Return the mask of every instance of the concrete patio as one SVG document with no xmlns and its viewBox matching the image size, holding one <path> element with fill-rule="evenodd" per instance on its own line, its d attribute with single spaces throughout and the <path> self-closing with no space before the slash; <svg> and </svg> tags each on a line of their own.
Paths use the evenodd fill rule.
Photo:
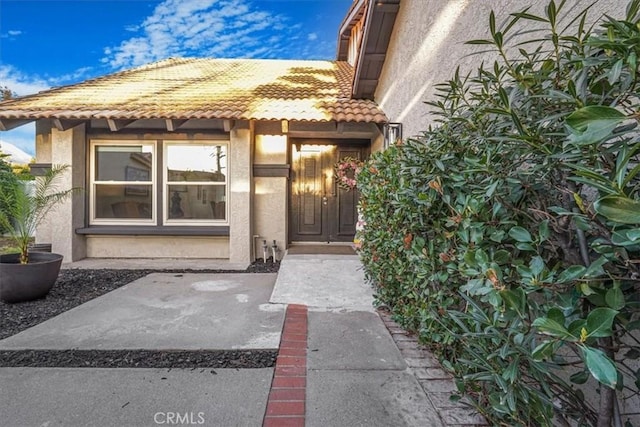
<svg viewBox="0 0 640 427">
<path fill-rule="evenodd" d="M 9 427 L 38 426 L 150 426 L 168 423 L 166 417 L 191 417 L 189 421 L 208 426 L 306 425 L 311 426 L 414 426 L 475 425 L 480 420 L 459 407 L 453 408 L 446 398 L 454 389 L 452 380 L 439 368 L 431 356 L 413 348 L 398 345 L 372 305 L 372 290 L 365 284 L 358 257 L 345 255 L 286 255 L 278 274 L 220 274 L 200 273 L 178 274 L 154 273 L 0 342 L 0 350 L 39 349 L 157 349 L 281 349 L 276 368 L 249 369 L 69 368 L 0 368 L 0 412 Z M 286 306 L 299 308 L 296 313 L 308 313 L 308 326 L 289 325 L 285 319 Z M 290 340 L 300 348 L 304 357 L 287 356 L 283 349 Z M 273 389 L 282 379 L 298 383 L 297 389 Z M 431 372 L 433 388 L 433 395 L 425 388 L 424 372 Z M 283 323 L 288 335 L 281 339 Z M 291 361 L 290 367 L 280 365 L 285 360 Z"/>
</svg>

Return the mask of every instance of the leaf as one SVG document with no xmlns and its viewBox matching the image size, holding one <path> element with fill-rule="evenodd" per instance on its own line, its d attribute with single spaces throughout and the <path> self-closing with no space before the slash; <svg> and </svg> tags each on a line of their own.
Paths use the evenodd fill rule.
<svg viewBox="0 0 640 427">
<path fill-rule="evenodd" d="M 478 39 L 476 40 L 472 40 L 465 42 L 465 44 L 474 45 L 493 45 L 494 43 L 493 41 L 489 40 L 482 40 Z"/>
<path fill-rule="evenodd" d="M 587 323 L 586 328 L 588 333 L 588 337 L 607 337 L 612 335 L 612 325 L 615 317 L 619 312 L 613 309 L 604 307 L 599 307 L 590 312 L 587 318 Z"/>
<path fill-rule="evenodd" d="M 577 110 L 566 118 L 565 122 L 570 129 L 571 133 L 568 138 L 569 142 L 579 145 L 585 145 L 599 142 L 609 137 L 618 124 L 627 118 L 623 113 L 612 107 L 592 105 Z"/>
<path fill-rule="evenodd" d="M 616 387 L 618 377 L 616 368 L 614 364 L 601 350 L 585 346 L 581 346 L 585 364 L 594 378 L 598 380 L 601 383 L 613 389 Z"/>
<path fill-rule="evenodd" d="M 624 60 L 620 59 L 614 65 L 611 69 L 608 74 L 608 82 L 612 85 L 620 78 L 621 70 L 622 72 L 623 61 Z"/>
<path fill-rule="evenodd" d="M 569 267 L 560 273 L 557 279 L 557 283 L 563 283 L 571 281 L 582 276 L 586 272 L 586 267 L 579 265 L 574 265 Z"/>
<path fill-rule="evenodd" d="M 582 294 L 586 296 L 594 295 L 595 293 L 592 288 L 591 288 L 587 282 L 583 282 L 579 284 L 579 288 Z"/>
<path fill-rule="evenodd" d="M 485 251 L 481 250 L 483 249 L 478 249 L 475 253 L 475 260 L 477 264 L 481 266 L 486 264 L 489 262 L 489 258 Z"/>
<path fill-rule="evenodd" d="M 577 319 L 573 321 L 572 321 L 568 327 L 569 332 L 574 336 L 580 336 L 584 327 L 586 330 L 586 320 L 584 319 Z"/>
<path fill-rule="evenodd" d="M 638 238 L 640 237 L 639 233 L 640 229 L 635 228 L 628 230 L 623 230 L 619 229 L 612 232 L 611 241 L 614 245 L 619 246 L 633 246 L 639 244 Z"/>
<path fill-rule="evenodd" d="M 640 224 L 640 201 L 628 198 L 628 197 L 617 195 L 609 195 L 596 200 L 593 205 L 595 211 L 599 214 L 612 221 L 627 224 Z"/>
<path fill-rule="evenodd" d="M 553 320 L 559 324 L 564 326 L 566 320 L 562 310 L 556 307 L 553 307 L 548 311 L 547 316 L 549 319 Z"/>
<path fill-rule="evenodd" d="M 640 329 L 640 320 L 636 320 L 628 323 L 625 327 L 626 330 L 629 331 Z"/>
<path fill-rule="evenodd" d="M 512 238 L 518 242 L 525 243 L 531 242 L 533 241 L 529 231 L 519 226 L 514 226 L 516 227 L 512 227 L 509 231 L 509 234 Z"/>
<path fill-rule="evenodd" d="M 530 263 L 530 269 L 533 275 L 537 276 L 541 274 L 545 268 L 545 264 L 543 259 L 539 256 L 534 256 L 536 257 L 533 257 Z"/>
<path fill-rule="evenodd" d="M 511 255 L 508 251 L 501 249 L 494 253 L 493 256 L 493 261 L 498 264 L 506 264 L 509 260 Z"/>
<path fill-rule="evenodd" d="M 577 338 L 572 336 L 569 332 L 565 327 L 554 320 L 547 318 L 538 318 L 531 324 L 543 333 L 554 336 L 571 341 L 577 341 Z"/>
<path fill-rule="evenodd" d="M 589 124 L 598 121 L 614 122 L 616 124 L 624 120 L 626 117 L 623 113 L 614 108 L 606 106 L 591 105 L 578 109 L 567 117 L 565 123 L 573 129 L 579 131 L 583 131 L 587 130 Z"/>
<path fill-rule="evenodd" d="M 517 243 L 516 246 L 519 250 L 526 251 L 530 251 L 535 252 L 535 248 L 530 244 L 528 243 L 524 243 L 520 242 L 522 243 Z"/>
<path fill-rule="evenodd" d="M 510 307 L 517 312 L 520 317 L 524 317 L 524 308 L 526 303 L 524 291 L 520 288 L 516 288 L 512 290 L 505 290 L 500 292 L 501 297 L 502 297 L 506 305 Z"/>
<path fill-rule="evenodd" d="M 539 361 L 549 357 L 553 355 L 553 341 L 545 341 L 540 344 L 533 350 L 532 354 L 532 358 Z"/>
<path fill-rule="evenodd" d="M 601 267 L 604 265 L 608 262 L 606 258 L 603 256 L 599 257 L 599 258 L 592 262 L 585 273 L 585 277 L 597 277 L 603 274 L 604 274 L 604 269 Z"/>
<path fill-rule="evenodd" d="M 549 220 L 543 220 L 539 225 L 538 232 L 540 240 L 540 241 L 544 241 L 548 239 L 550 235 L 549 222 Z"/>
<path fill-rule="evenodd" d="M 608 290 L 605 296 L 605 300 L 608 306 L 614 310 L 618 310 L 622 309 L 625 305 L 625 300 L 623 292 L 619 287 L 615 287 Z"/>
<path fill-rule="evenodd" d="M 589 376 L 588 372 L 586 371 L 580 371 L 570 376 L 570 381 L 576 384 L 584 384 L 588 380 Z"/>
</svg>

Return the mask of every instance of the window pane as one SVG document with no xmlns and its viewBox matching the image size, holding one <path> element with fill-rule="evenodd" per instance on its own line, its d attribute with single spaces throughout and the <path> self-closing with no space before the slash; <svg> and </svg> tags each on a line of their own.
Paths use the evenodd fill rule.
<svg viewBox="0 0 640 427">
<path fill-rule="evenodd" d="M 151 181 L 152 160 L 152 147 L 130 145 L 132 146 L 95 146 L 95 159 L 96 163 L 95 180 L 100 181 Z"/>
<path fill-rule="evenodd" d="M 152 185 L 134 185 L 130 186 L 120 185 L 95 185 L 95 215 L 97 219 L 109 219 L 113 218 L 130 219 L 152 219 Z"/>
<path fill-rule="evenodd" d="M 168 181 L 173 182 L 187 181 L 214 182 L 225 182 L 227 170 L 226 146 L 218 146 L 202 144 L 190 144 L 188 145 L 169 145 L 167 148 L 167 171 Z"/>
<path fill-rule="evenodd" d="M 225 186 L 221 185 L 168 185 L 168 215 L 169 219 L 199 220 L 204 219 L 211 219 L 226 220 L 226 215 Z"/>
</svg>

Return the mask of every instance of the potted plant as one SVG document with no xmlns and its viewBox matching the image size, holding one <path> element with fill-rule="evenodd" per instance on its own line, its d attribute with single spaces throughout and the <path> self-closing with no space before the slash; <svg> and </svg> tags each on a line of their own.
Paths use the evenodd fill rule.
<svg viewBox="0 0 640 427">
<path fill-rule="evenodd" d="M 57 186 L 59 179 L 68 166 L 60 165 L 52 167 L 44 176 L 36 177 L 33 189 L 29 189 L 26 182 L 22 182 L 18 185 L 0 185 L 0 221 L 0 225 L 14 245 L 17 252 L 0 255 L 0 300 L 11 303 L 27 301 L 44 297 L 50 291 L 58 276 L 63 256 L 58 254 L 30 251 L 29 245 L 36 229 L 52 209 L 71 195 L 75 189 L 59 190 Z"/>
</svg>

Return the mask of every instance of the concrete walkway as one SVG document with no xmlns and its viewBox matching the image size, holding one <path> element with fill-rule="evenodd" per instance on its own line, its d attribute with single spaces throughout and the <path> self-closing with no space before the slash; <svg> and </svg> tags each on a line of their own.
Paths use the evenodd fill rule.
<svg viewBox="0 0 640 427">
<path fill-rule="evenodd" d="M 372 290 L 365 284 L 360 262 L 356 256 L 320 255 L 286 255 L 278 275 L 271 274 L 152 274 L 0 342 L 0 351 L 12 349 L 280 349 L 276 368 L 254 369 L 0 368 L 0 413 L 6 426 L 146 426 L 181 424 L 213 426 L 414 426 L 475 425 L 483 421 L 460 406 L 452 405 L 447 398 L 454 389 L 452 380 L 441 370 L 433 357 L 418 346 L 416 340 L 373 309 Z"/>
<path fill-rule="evenodd" d="M 433 356 L 418 344 L 416 339 L 402 330 L 387 317 L 383 320 L 373 306 L 372 288 L 365 284 L 362 266 L 357 256 L 313 255 L 288 255 L 282 262 L 271 301 L 280 304 L 298 304 L 308 307 L 308 342 L 306 382 L 306 426 L 407 426 L 482 425 L 484 420 L 460 405 L 448 400 L 455 388 L 452 378 L 443 371 Z"/>
</svg>

